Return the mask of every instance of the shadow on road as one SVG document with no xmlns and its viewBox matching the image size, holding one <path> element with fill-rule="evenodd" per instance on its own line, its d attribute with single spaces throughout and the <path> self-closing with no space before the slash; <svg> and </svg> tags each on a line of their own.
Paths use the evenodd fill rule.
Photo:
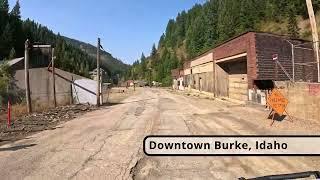
<svg viewBox="0 0 320 180">
<path fill-rule="evenodd" d="M 5 151 L 17 151 L 23 149 L 29 149 L 27 148 L 32 147 L 36 145 L 37 144 L 31 144 L 27 145 L 19 145 L 11 147 L 5 148 L 0 148 L 0 152 Z"/>
<path fill-rule="evenodd" d="M 109 106 L 113 106 L 123 104 L 135 103 L 140 102 L 152 100 L 157 98 L 148 98 L 150 99 L 145 99 L 134 101 L 125 102 L 115 103 L 110 102 L 112 103 L 108 102 L 110 103 L 105 103 L 102 105 L 108 107 Z"/>
<path fill-rule="evenodd" d="M 281 115 L 275 114 L 274 119 L 276 121 L 280 122 L 285 120 L 287 116 L 285 115 L 279 116 Z M 268 119 L 272 119 L 272 115 L 270 115 L 269 114 Z"/>
<path fill-rule="evenodd" d="M 136 101 L 124 102 L 122 103 L 125 104 L 134 103 L 139 102 L 152 100 L 157 98 L 150 98 L 148 99 L 144 99 Z"/>
</svg>

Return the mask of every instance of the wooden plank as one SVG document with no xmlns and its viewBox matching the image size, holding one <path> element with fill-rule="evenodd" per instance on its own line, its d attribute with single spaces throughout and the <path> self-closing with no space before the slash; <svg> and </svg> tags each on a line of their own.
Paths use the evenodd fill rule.
<svg viewBox="0 0 320 180">
<path fill-rule="evenodd" d="M 216 65 L 216 82 L 217 80 L 216 84 L 217 88 L 216 86 L 216 94 L 217 96 L 228 97 L 229 80 L 229 75 L 218 65 Z"/>
</svg>

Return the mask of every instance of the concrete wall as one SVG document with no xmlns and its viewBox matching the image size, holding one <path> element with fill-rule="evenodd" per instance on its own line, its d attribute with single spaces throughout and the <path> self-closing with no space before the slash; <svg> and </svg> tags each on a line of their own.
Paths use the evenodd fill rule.
<svg viewBox="0 0 320 180">
<path fill-rule="evenodd" d="M 313 120 L 315 120 L 320 121 L 320 83 L 304 83 L 306 82 L 297 83 L 293 84 L 289 82 L 285 82 L 281 81 L 283 82 L 276 82 L 277 87 L 279 87 L 284 96 L 288 99 L 289 102 L 287 110 L 290 115 L 300 119 Z"/>
<path fill-rule="evenodd" d="M 41 106 L 52 106 L 53 104 L 52 78 L 52 74 L 45 68 L 35 68 L 29 70 L 31 97 L 33 105 L 41 104 Z M 56 73 L 59 75 L 56 75 L 56 99 L 58 105 L 63 105 L 70 104 L 71 100 L 71 83 L 67 81 L 60 77 L 61 76 L 70 80 L 73 78 L 74 80 L 81 79 L 87 79 L 85 78 L 56 68 Z M 16 70 L 15 75 L 16 84 L 20 89 L 25 89 L 25 81 L 24 70 Z"/>
</svg>

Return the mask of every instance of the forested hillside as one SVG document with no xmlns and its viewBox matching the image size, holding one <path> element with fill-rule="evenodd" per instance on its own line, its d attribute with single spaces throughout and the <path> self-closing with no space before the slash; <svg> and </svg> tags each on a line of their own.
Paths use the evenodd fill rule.
<svg viewBox="0 0 320 180">
<path fill-rule="evenodd" d="M 85 49 L 79 47 L 79 44 L 86 44 L 81 42 L 64 37 L 59 34 L 54 33 L 46 27 L 29 19 L 25 20 L 26 21 L 21 20 L 19 0 L 16 4 L 13 9 L 9 12 L 8 0 L 0 0 L 0 60 L 11 59 L 24 56 L 24 43 L 27 38 L 32 42 L 38 42 L 47 44 L 51 44 L 55 46 L 56 66 L 64 70 L 77 74 L 88 77 L 90 71 L 96 67 L 96 56 L 91 56 L 93 51 L 97 51 L 94 46 L 88 45 L 83 46 Z M 103 52 L 102 55 L 102 67 L 111 74 L 121 74 L 125 69 L 126 65 L 112 57 L 109 53 Z"/>
<path fill-rule="evenodd" d="M 214 0 L 210 0 L 203 4 L 197 4 L 189 10 L 180 12 L 175 19 L 170 19 L 167 25 L 165 32 L 160 38 L 158 45 L 153 45 L 151 55 L 146 58 L 143 54 L 140 60 L 136 61 L 127 73 L 127 78 L 142 79 L 148 80 L 148 75 L 152 70 L 152 79 L 161 82 L 165 85 L 170 85 L 171 81 L 170 75 L 171 69 L 181 66 L 184 61 L 192 58 L 212 48 L 216 45 L 234 36 L 250 30 L 254 30 L 258 31 L 265 30 L 272 32 L 272 28 L 266 27 L 266 24 L 274 24 L 280 27 L 274 30 L 277 34 L 281 28 L 280 33 L 296 38 L 306 36 L 306 34 L 302 34 L 299 25 L 298 20 L 306 19 L 308 16 L 305 0 Z M 316 13 L 320 7 L 320 0 L 313 0 Z"/>
<path fill-rule="evenodd" d="M 107 70 L 110 75 L 115 76 L 116 76 L 117 74 L 122 75 L 129 67 L 130 66 L 124 63 L 120 60 L 115 58 L 109 53 L 103 50 L 101 50 L 101 66 L 106 70 Z M 73 39 L 66 37 L 64 37 L 64 38 L 68 44 L 72 45 L 80 49 L 88 54 L 93 57 L 96 58 L 96 53 L 97 51 L 96 46 L 94 46 L 88 43 L 83 42 Z"/>
</svg>

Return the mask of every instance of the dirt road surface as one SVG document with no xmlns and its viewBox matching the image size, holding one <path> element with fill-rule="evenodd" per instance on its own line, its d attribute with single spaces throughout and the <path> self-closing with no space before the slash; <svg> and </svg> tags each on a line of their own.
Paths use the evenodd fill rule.
<svg viewBox="0 0 320 180">
<path fill-rule="evenodd" d="M 241 177 L 251 177 L 282 173 L 289 173 L 314 170 L 320 170 L 320 158 L 314 157 L 150 157 L 143 155 L 142 144 L 144 137 L 151 134 L 174 135 L 193 135 L 256 134 L 261 135 L 272 134 L 314 134 L 319 133 L 319 124 L 307 125 L 301 121 L 297 120 L 293 123 L 287 122 L 276 123 L 273 127 L 269 126 L 270 122 L 265 118 L 268 112 L 253 108 L 223 102 L 189 97 L 169 92 L 166 90 L 145 88 L 139 89 L 139 93 L 126 99 L 119 104 L 89 113 L 59 126 L 55 129 L 41 132 L 14 143 L 4 145 L 0 147 L 0 179 L 235 179 Z"/>
</svg>

